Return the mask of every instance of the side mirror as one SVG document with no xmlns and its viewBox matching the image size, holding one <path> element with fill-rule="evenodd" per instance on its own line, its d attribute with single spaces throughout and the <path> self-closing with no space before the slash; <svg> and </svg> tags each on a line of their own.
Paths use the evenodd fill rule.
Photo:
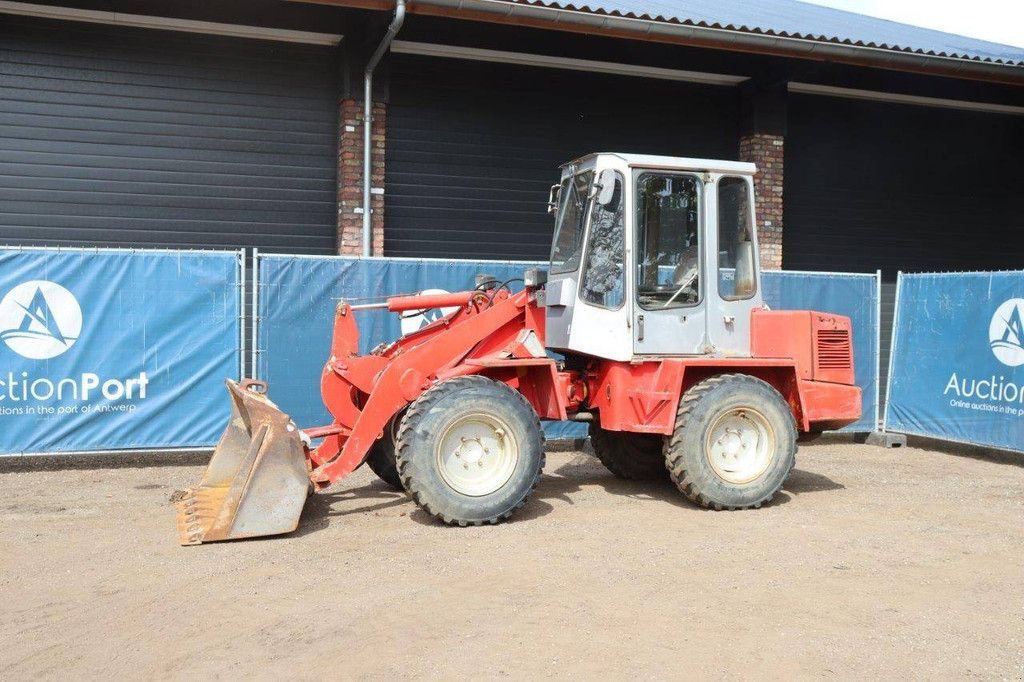
<svg viewBox="0 0 1024 682">
<path fill-rule="evenodd" d="M 555 184 L 551 186 L 549 193 L 549 197 L 547 205 L 547 211 L 549 214 L 553 214 L 557 212 L 561 186 L 560 184 Z"/>
<path fill-rule="evenodd" d="M 548 274 L 547 270 L 536 268 L 528 269 L 524 274 L 524 287 L 529 288 L 538 288 L 544 286 L 548 280 Z"/>
<path fill-rule="evenodd" d="M 601 206 L 608 207 L 612 202 L 615 196 L 616 182 L 616 174 L 614 170 L 610 169 L 606 169 L 601 172 L 598 181 L 599 190 L 597 196 L 597 201 Z"/>
</svg>

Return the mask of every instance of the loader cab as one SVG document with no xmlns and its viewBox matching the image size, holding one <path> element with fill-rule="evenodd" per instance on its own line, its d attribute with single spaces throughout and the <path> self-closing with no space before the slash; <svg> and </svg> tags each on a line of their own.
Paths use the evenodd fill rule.
<svg viewBox="0 0 1024 682">
<path fill-rule="evenodd" d="M 547 345 L 553 349 L 626 362 L 640 356 L 689 355 L 750 357 L 750 312 L 762 305 L 754 211 L 753 164 L 688 158 L 603 153 L 587 156 L 562 166 L 561 182 L 552 187 L 549 209 L 556 219 L 546 295 Z"/>
</svg>

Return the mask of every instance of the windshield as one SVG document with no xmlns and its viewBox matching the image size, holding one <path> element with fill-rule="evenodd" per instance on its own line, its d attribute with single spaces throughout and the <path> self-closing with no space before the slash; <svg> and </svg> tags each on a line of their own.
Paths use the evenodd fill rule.
<svg viewBox="0 0 1024 682">
<path fill-rule="evenodd" d="M 576 271 L 580 264 L 589 190 L 593 177 L 593 171 L 587 171 L 563 180 L 560 191 L 551 256 L 551 270 L 553 274 Z"/>
</svg>

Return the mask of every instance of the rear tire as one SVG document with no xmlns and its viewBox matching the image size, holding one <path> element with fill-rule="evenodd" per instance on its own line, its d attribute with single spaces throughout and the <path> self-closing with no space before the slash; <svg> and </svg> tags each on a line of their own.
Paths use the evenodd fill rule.
<svg viewBox="0 0 1024 682">
<path fill-rule="evenodd" d="M 796 430 L 794 418 L 786 401 L 772 386 L 761 380 L 747 375 L 728 374 L 712 377 L 691 387 L 681 398 L 673 435 L 665 442 L 665 460 L 673 482 L 692 501 L 705 507 L 719 510 L 757 508 L 772 498 L 782 486 L 795 464 Z"/>
<path fill-rule="evenodd" d="M 465 376 L 435 384 L 409 406 L 399 428 L 396 443 L 396 460 L 402 483 L 421 509 L 446 523 L 459 526 L 493 524 L 507 519 L 524 504 L 536 485 L 544 464 L 543 433 L 535 411 L 522 395 L 502 383 L 480 376 Z"/>
<path fill-rule="evenodd" d="M 606 468 L 617 477 L 629 480 L 641 480 L 662 479 L 668 476 L 663 450 L 664 437 L 656 435 L 614 431 L 603 429 L 597 422 L 590 422 L 589 429 L 591 444 L 597 457 Z"/>
</svg>

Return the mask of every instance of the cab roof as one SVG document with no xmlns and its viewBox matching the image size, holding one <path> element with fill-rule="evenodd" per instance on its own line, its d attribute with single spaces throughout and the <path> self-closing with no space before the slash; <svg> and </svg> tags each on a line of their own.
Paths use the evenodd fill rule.
<svg viewBox="0 0 1024 682">
<path fill-rule="evenodd" d="M 701 171 L 746 175 L 752 175 L 756 173 L 756 167 L 754 163 L 733 161 L 671 156 L 625 153 L 617 152 L 599 152 L 583 156 L 562 165 L 563 169 L 573 165 L 579 165 L 602 156 L 613 156 L 623 160 L 630 167 L 670 170 Z"/>
</svg>

